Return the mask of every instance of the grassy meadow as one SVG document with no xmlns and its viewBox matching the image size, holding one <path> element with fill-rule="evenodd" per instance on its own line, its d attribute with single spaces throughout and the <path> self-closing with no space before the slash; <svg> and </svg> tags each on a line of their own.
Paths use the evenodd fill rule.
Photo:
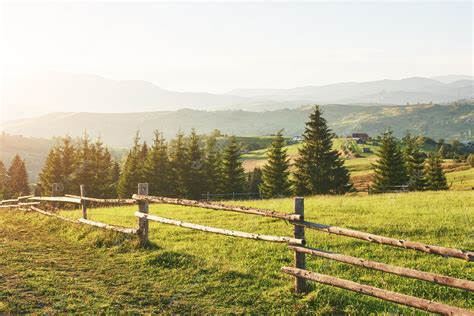
<svg viewBox="0 0 474 316">
<path fill-rule="evenodd" d="M 293 278 L 280 272 L 281 266 L 293 265 L 293 254 L 282 244 L 248 240 L 212 234 L 156 223 L 150 223 L 151 246 L 147 249 L 138 249 L 136 238 L 91 227 L 64 222 L 31 212 L 0 210 L 0 313 L 76 313 L 86 311 L 90 313 L 258 313 L 371 314 L 424 314 L 419 311 L 347 291 L 312 283 L 310 293 L 306 295 L 292 294 Z M 350 228 L 392 237 L 467 250 L 474 250 L 474 191 L 449 191 L 398 194 L 329 196 L 305 198 L 306 220 Z M 458 259 L 447 259 L 437 256 L 375 244 L 307 229 L 308 246 L 355 256 L 376 261 L 473 280 L 474 265 Z M 474 309 L 474 294 L 464 291 L 307 256 L 307 266 L 309 270 L 461 307 Z M 293 226 L 280 220 L 236 213 L 155 204 L 150 206 L 150 214 L 216 227 L 291 237 Z M 90 209 L 89 219 L 136 228 L 135 206 Z M 292 212 L 292 199 L 276 199 L 233 203 L 269 208 L 285 212 Z M 65 217 L 80 218 L 80 210 L 60 211 Z"/>
</svg>

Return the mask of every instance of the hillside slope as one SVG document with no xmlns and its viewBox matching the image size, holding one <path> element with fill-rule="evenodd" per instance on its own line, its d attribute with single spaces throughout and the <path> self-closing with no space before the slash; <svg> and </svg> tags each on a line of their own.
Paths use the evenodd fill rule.
<svg viewBox="0 0 474 316">
<path fill-rule="evenodd" d="M 199 133 L 208 133 L 215 129 L 220 129 L 223 133 L 244 136 L 254 136 L 272 134 L 284 127 L 287 136 L 299 135 L 302 133 L 312 107 L 307 106 L 296 109 L 288 109 L 262 112 L 238 111 L 202 111 L 186 109 L 176 111 L 129 113 L 54 113 L 29 119 L 6 122 L 3 127 L 8 133 L 47 138 L 68 134 L 73 137 L 83 135 L 85 128 L 93 138 L 99 135 L 108 146 L 119 146 L 128 147 L 136 131 L 140 130 L 142 137 L 146 140 L 150 141 L 154 130 L 161 130 L 167 138 L 172 137 L 180 130 L 188 134 L 191 128 L 196 128 Z M 437 139 L 461 138 L 468 134 L 474 123 L 474 101 L 443 105 L 419 105 L 382 107 L 376 106 L 370 107 L 342 105 L 322 105 L 325 116 L 334 132 L 340 135 L 345 135 L 355 132 L 365 132 L 372 136 L 382 132 L 390 126 L 397 136 L 402 136 L 408 131 L 416 135 L 423 135 Z"/>
</svg>

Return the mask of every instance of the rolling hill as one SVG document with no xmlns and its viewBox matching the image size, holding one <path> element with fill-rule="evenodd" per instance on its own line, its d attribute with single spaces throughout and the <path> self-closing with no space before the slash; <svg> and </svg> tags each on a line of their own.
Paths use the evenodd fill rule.
<svg viewBox="0 0 474 316">
<path fill-rule="evenodd" d="M 68 112 L 54 113 L 32 118 L 6 122 L 3 128 L 9 134 L 49 138 L 56 136 L 63 136 L 67 133 L 73 137 L 82 135 L 86 129 L 92 137 L 100 136 L 105 143 L 113 147 L 129 147 L 134 134 L 138 129 L 145 140 L 150 140 L 154 130 L 161 130 L 167 138 L 173 137 L 180 129 L 187 134 L 194 127 L 201 133 L 208 133 L 215 129 L 220 129 L 223 133 L 244 136 L 258 136 L 271 134 L 284 127 L 287 136 L 300 135 L 304 129 L 304 123 L 307 119 L 312 106 L 305 106 L 299 108 L 260 112 L 238 110 L 216 111 L 207 111 L 187 109 L 172 111 L 129 113 L 100 113 Z M 345 135 L 355 132 L 365 132 L 371 135 L 379 134 L 390 126 L 399 137 L 409 131 L 413 134 L 428 136 L 435 139 L 444 138 L 459 138 L 470 133 L 474 123 L 474 101 L 453 103 L 449 105 L 430 104 L 403 106 L 372 106 L 326 105 L 322 106 L 325 116 L 334 132 L 340 135 Z"/>
</svg>

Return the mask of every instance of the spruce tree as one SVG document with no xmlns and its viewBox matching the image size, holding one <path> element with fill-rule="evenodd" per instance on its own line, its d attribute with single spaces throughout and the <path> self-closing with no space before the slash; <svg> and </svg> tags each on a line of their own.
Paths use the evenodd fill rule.
<svg viewBox="0 0 474 316">
<path fill-rule="evenodd" d="M 60 183 L 62 179 L 61 166 L 61 157 L 59 152 L 57 146 L 54 146 L 49 152 L 44 165 L 39 175 L 38 191 L 44 196 L 50 196 L 52 193 L 52 187 L 53 183 Z"/>
<path fill-rule="evenodd" d="M 447 190 L 448 188 L 447 180 L 441 165 L 441 159 L 439 154 L 431 154 L 429 158 L 428 157 L 428 162 L 426 166 L 425 172 L 426 190 L 434 190 L 436 191 L 441 190 Z"/>
<path fill-rule="evenodd" d="M 261 192 L 260 189 L 262 182 L 262 169 L 255 167 L 253 171 L 247 173 L 247 189 L 248 193 L 257 194 Z"/>
<path fill-rule="evenodd" d="M 245 174 L 244 170 L 240 161 L 240 147 L 237 142 L 236 136 L 232 136 L 223 154 L 222 173 L 223 171 L 223 193 L 238 193 L 244 191 L 245 181 Z"/>
<path fill-rule="evenodd" d="M 17 197 L 23 195 L 29 195 L 30 191 L 28 181 L 28 175 L 26 169 L 25 163 L 17 153 L 13 159 L 10 167 L 8 171 L 8 190 L 12 198 L 13 197 Z"/>
<path fill-rule="evenodd" d="M 204 192 L 206 182 L 204 177 L 205 175 L 203 167 L 203 160 L 202 158 L 203 154 L 201 149 L 199 146 L 199 138 L 194 129 L 193 128 L 189 138 L 188 149 L 188 157 L 190 164 L 186 179 L 186 183 L 187 195 L 190 199 L 195 199 L 193 200 L 201 199 L 201 194 L 205 193 Z"/>
<path fill-rule="evenodd" d="M 72 193 L 77 192 L 77 188 L 74 187 L 74 174 L 76 170 L 76 165 L 77 161 L 76 154 L 76 149 L 73 143 L 71 137 L 67 136 L 63 138 L 58 148 L 58 153 L 60 157 L 60 163 L 61 183 L 63 187 L 63 193 Z"/>
<path fill-rule="evenodd" d="M 398 142 L 394 136 L 392 131 L 389 130 L 383 134 L 381 141 L 381 145 L 380 149 L 377 153 L 378 158 L 375 164 L 373 165 L 375 173 L 373 188 L 375 192 L 383 192 L 392 190 L 394 186 L 406 185 L 408 181 L 408 177 L 406 171 L 404 158 Z"/>
<path fill-rule="evenodd" d="M 140 138 L 138 132 L 134 138 L 134 144 L 127 157 L 122 170 L 118 184 L 117 189 L 117 193 L 120 198 L 130 198 L 132 195 L 137 193 L 138 183 L 144 182 L 144 168 L 142 158 L 142 146 L 140 146 Z"/>
<path fill-rule="evenodd" d="M 11 198 L 10 197 L 8 190 L 8 174 L 3 162 L 3 161 L 0 160 L 0 200 L 7 199 Z"/>
<path fill-rule="evenodd" d="M 408 178 L 408 186 L 409 190 L 414 191 L 419 191 L 423 190 L 426 184 L 424 174 L 424 166 L 425 158 L 424 154 L 420 150 L 419 142 L 416 137 L 412 137 L 409 133 L 404 139 L 406 147 L 405 148 L 404 155 L 406 170 Z"/>
<path fill-rule="evenodd" d="M 330 129 L 328 128 L 326 120 L 322 117 L 322 111 L 319 106 L 315 106 L 313 111 L 310 115 L 310 119 L 306 124 L 303 140 L 302 147 L 298 149 L 299 155 L 295 162 L 296 170 L 294 174 L 295 184 L 295 190 L 298 195 L 323 194 L 342 194 L 351 190 L 350 178 L 348 172 L 339 156 L 338 152 L 332 149 L 332 140 L 333 136 Z"/>
<path fill-rule="evenodd" d="M 86 131 L 77 149 L 77 159 L 76 170 L 74 174 L 74 190 L 76 194 L 79 194 L 79 185 L 86 185 L 86 190 L 92 194 L 92 184 L 94 172 L 92 167 L 93 165 L 93 148 L 88 135 Z"/>
<path fill-rule="evenodd" d="M 112 168 L 110 170 L 110 177 L 112 181 L 108 191 L 107 196 L 109 198 L 113 198 L 117 196 L 117 192 L 118 184 L 120 178 L 121 168 L 120 170 L 120 165 L 117 161 L 113 160 Z"/>
<path fill-rule="evenodd" d="M 170 162 L 172 173 L 170 180 L 171 184 L 171 195 L 177 197 L 186 197 L 188 192 L 187 191 L 188 187 L 186 182 L 189 171 L 190 165 L 188 150 L 186 146 L 183 133 L 179 131 L 175 139 L 171 142 L 170 158 Z"/>
<path fill-rule="evenodd" d="M 268 198 L 287 196 L 291 194 L 291 184 L 289 180 L 289 161 L 287 152 L 284 148 L 285 142 L 281 129 L 277 134 L 275 139 L 268 150 L 267 155 L 267 162 L 262 169 L 262 182 L 259 187 L 263 197 Z"/>
<path fill-rule="evenodd" d="M 145 166 L 145 174 L 146 180 L 150 185 L 149 190 L 151 195 L 160 196 L 169 196 L 170 192 L 170 181 L 169 164 L 167 149 L 167 145 L 161 133 L 155 130 L 153 146 L 149 149 L 147 159 Z"/>
<path fill-rule="evenodd" d="M 89 186 L 94 193 L 97 197 L 104 198 L 108 196 L 110 191 L 110 187 L 112 184 L 111 170 L 113 167 L 113 161 L 110 153 L 107 147 L 105 147 L 99 137 L 93 145 L 91 153 L 92 157 L 92 166 L 91 166 L 93 175 Z"/>
<path fill-rule="evenodd" d="M 222 157 L 221 153 L 218 148 L 217 143 L 217 139 L 214 133 L 209 136 L 206 141 L 205 153 L 204 164 L 204 172 L 205 176 L 206 184 L 204 192 L 213 193 L 218 193 L 222 192 Z"/>
</svg>

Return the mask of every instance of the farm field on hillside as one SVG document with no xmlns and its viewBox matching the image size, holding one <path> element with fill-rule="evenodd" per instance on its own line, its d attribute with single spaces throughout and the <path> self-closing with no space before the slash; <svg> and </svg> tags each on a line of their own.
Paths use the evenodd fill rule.
<svg viewBox="0 0 474 316">
<path fill-rule="evenodd" d="M 106 312 L 203 313 L 270 313 L 274 312 L 327 314 L 336 313 L 367 314 L 423 314 L 408 308 L 327 286 L 312 284 L 310 294 L 300 297 L 292 293 L 293 279 L 279 271 L 282 266 L 293 265 L 293 254 L 283 245 L 216 235 L 155 223 L 150 224 L 151 248 L 144 250 L 137 248 L 136 240 L 119 234 L 47 218 L 36 213 L 16 211 L 0 211 L 0 313 L 82 312 L 86 309 L 92 313 Z M 457 192 L 452 191 L 360 196 L 311 197 L 305 200 L 306 220 L 365 231 L 391 237 L 468 250 L 473 250 L 474 192 Z M 344 237 L 307 230 L 308 246 L 401 266 L 473 280 L 474 266 L 464 261 L 379 245 Z M 462 307 L 474 309 L 474 294 L 463 291 L 307 256 L 307 265 L 309 270 Z M 291 237 L 293 226 L 279 220 L 235 213 L 165 205 L 152 205 L 149 213 L 210 226 Z M 91 209 L 89 219 L 130 227 L 137 227 L 136 206 Z M 249 201 L 244 204 L 292 213 L 292 199 Z M 80 210 L 60 212 L 65 216 L 78 219 Z"/>
</svg>

